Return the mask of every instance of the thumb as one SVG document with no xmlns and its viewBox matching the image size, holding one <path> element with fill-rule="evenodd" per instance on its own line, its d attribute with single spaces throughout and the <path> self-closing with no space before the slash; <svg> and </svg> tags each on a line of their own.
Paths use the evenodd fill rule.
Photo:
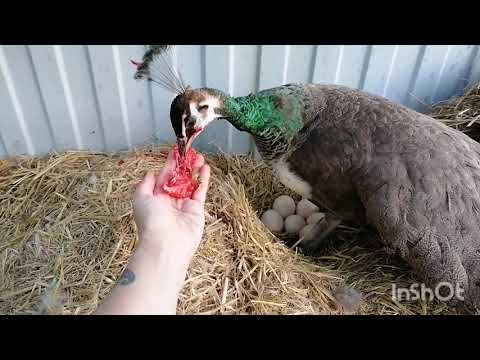
<svg viewBox="0 0 480 360">
<path fill-rule="evenodd" d="M 138 184 L 136 192 L 137 195 L 145 195 L 152 196 L 155 185 L 156 179 L 152 172 L 148 172 L 142 181 Z"/>
</svg>

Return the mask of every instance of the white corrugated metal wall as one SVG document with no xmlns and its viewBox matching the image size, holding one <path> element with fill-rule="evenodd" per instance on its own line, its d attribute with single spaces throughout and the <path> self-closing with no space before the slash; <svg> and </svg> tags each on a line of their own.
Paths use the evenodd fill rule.
<svg viewBox="0 0 480 360">
<path fill-rule="evenodd" d="M 52 150 L 85 149 L 112 151 L 140 145 L 155 138 L 162 142 L 174 140 L 168 116 L 172 95 L 155 86 L 133 80 L 134 70 L 128 60 L 142 58 L 144 47 L 140 45 L 98 46 L 76 45 L 48 46 L 0 45 L 0 157 L 19 154 L 41 154 Z M 180 69 L 185 80 L 194 87 L 207 86 L 221 89 L 233 95 L 244 95 L 257 90 L 292 82 L 336 83 L 366 90 L 386 97 L 421 111 L 424 103 L 438 102 L 458 93 L 469 84 L 480 80 L 480 54 L 478 46 L 424 46 L 420 45 L 398 46 L 309 46 L 260 46 L 256 45 L 218 46 L 181 45 L 175 48 L 173 59 Z M 223 151 L 246 152 L 253 147 L 248 135 L 239 133 L 224 121 L 211 126 L 197 141 L 196 146 L 204 150 L 216 150 L 218 145 Z"/>
</svg>

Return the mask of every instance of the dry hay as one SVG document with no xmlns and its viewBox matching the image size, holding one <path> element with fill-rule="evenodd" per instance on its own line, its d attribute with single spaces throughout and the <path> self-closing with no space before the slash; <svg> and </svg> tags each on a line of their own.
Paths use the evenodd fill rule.
<svg viewBox="0 0 480 360">
<path fill-rule="evenodd" d="M 167 149 L 159 147 L 114 154 L 71 152 L 40 157 L 25 157 L 0 161 L 0 314 L 91 314 L 110 291 L 126 265 L 137 244 L 136 228 L 132 218 L 131 199 L 135 186 L 148 170 L 159 170 L 164 163 Z M 269 169 L 262 163 L 243 156 L 206 155 L 206 159 L 213 169 L 206 207 L 207 222 L 203 241 L 191 264 L 178 306 L 178 314 L 341 314 L 331 294 L 339 286 L 348 285 L 364 293 L 364 299 L 359 314 L 454 314 L 458 311 L 437 303 L 413 301 L 400 303 L 391 297 L 392 283 L 405 288 L 419 281 L 401 260 L 388 254 L 373 235 L 344 226 L 334 232 L 328 245 L 315 257 L 303 255 L 288 247 L 266 229 L 258 218 L 271 205 L 277 196 L 289 192 L 275 181 Z M 480 84 L 461 97 L 432 108 L 432 116 L 478 140 L 480 136 Z"/>
<path fill-rule="evenodd" d="M 444 102 L 441 102 L 432 107 L 430 111 L 430 115 L 449 126 L 461 131 L 475 140 L 480 142 L 480 82 L 465 91 L 464 95 L 450 99 Z"/>
<path fill-rule="evenodd" d="M 166 148 L 153 148 L 126 153 L 108 154 L 80 152 L 68 152 L 40 158 L 28 157 L 0 161 L 0 314 L 91 314 L 110 291 L 124 268 L 137 243 L 136 229 L 132 218 L 131 199 L 135 185 L 148 170 L 159 170 L 165 161 Z M 366 299 L 359 312 L 363 314 L 446 314 L 454 311 L 441 304 L 413 302 L 397 303 L 391 296 L 392 281 L 399 287 L 406 287 L 416 280 L 406 265 L 396 258 L 389 256 L 371 237 L 345 227 L 335 232 L 333 240 L 318 257 L 307 257 L 295 252 L 266 230 L 258 217 L 280 193 L 289 193 L 273 180 L 272 174 L 264 164 L 242 156 L 207 155 L 206 160 L 212 167 L 212 177 L 206 206 L 207 223 L 203 241 L 191 265 L 178 304 L 178 314 L 340 314 L 330 293 L 338 286 L 346 284 L 362 291 Z"/>
</svg>

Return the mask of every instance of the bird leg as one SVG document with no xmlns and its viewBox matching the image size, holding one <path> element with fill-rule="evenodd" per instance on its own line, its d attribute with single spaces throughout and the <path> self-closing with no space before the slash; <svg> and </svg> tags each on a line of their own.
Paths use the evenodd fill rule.
<svg viewBox="0 0 480 360">
<path fill-rule="evenodd" d="M 297 241 L 291 248 L 301 245 L 305 250 L 312 251 L 318 250 L 324 241 L 338 226 L 341 222 L 341 220 L 327 213 L 325 218 L 321 219 L 313 226 L 311 230 Z"/>
<path fill-rule="evenodd" d="M 310 248 L 319 248 L 324 241 L 340 224 L 341 220 L 328 214 L 327 214 L 325 218 L 316 223 L 312 231 L 315 234 L 312 240 L 308 242 L 307 246 Z"/>
</svg>

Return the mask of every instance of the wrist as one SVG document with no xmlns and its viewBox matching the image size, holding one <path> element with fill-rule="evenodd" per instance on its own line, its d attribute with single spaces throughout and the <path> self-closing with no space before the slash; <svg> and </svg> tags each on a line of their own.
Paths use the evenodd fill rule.
<svg viewBox="0 0 480 360">
<path fill-rule="evenodd" d="M 158 277 L 162 279 L 167 278 L 171 279 L 176 282 L 184 280 L 189 264 L 189 262 L 184 257 L 177 256 L 168 251 L 164 251 L 164 249 L 159 249 L 153 248 L 144 242 L 141 242 L 136 250 L 135 255 L 140 261 L 149 263 L 152 269 L 154 270 Z"/>
<path fill-rule="evenodd" d="M 155 232 L 155 234 L 147 233 L 139 234 L 139 243 L 137 249 L 149 255 L 163 266 L 184 266 L 186 271 L 197 248 L 193 242 L 189 241 L 182 241 L 181 235 L 173 236 L 165 236 L 166 231 Z M 162 236 L 158 236 L 158 233 L 162 233 Z M 185 235 L 189 239 L 189 234 Z"/>
</svg>

